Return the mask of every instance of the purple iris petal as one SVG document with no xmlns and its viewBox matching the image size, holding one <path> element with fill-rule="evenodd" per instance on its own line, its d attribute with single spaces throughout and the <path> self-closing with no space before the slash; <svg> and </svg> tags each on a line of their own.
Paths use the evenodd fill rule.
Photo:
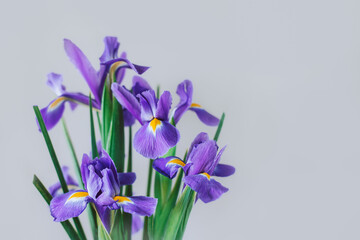
<svg viewBox="0 0 360 240">
<path fill-rule="evenodd" d="M 135 123 L 135 119 L 133 115 L 125 108 L 123 108 L 123 113 L 124 125 L 125 127 L 130 126 L 131 126 Z"/>
<path fill-rule="evenodd" d="M 104 38 L 105 49 L 101 57 L 98 59 L 102 62 L 104 62 L 117 58 L 118 50 L 118 49 L 120 45 L 116 37 L 115 37 L 108 36 Z"/>
<path fill-rule="evenodd" d="M 171 179 L 173 179 L 176 175 L 180 167 L 184 167 L 186 165 L 185 164 L 181 159 L 176 157 L 170 156 L 171 157 L 161 158 L 155 159 L 152 166 L 153 166 L 154 169 L 163 175 Z"/>
<path fill-rule="evenodd" d="M 228 189 L 215 180 L 209 178 L 211 177 L 207 174 L 201 173 L 202 174 L 193 175 L 184 177 L 184 183 L 190 187 L 192 189 L 198 193 L 198 197 L 205 203 L 207 203 L 213 201 L 217 199 L 224 193 L 228 191 Z"/>
<path fill-rule="evenodd" d="M 207 165 L 207 167 L 205 171 L 209 173 L 211 175 L 213 175 L 213 173 L 220 160 L 223 153 L 226 148 L 226 146 L 222 148 L 216 156 L 213 162 Z"/>
<path fill-rule="evenodd" d="M 54 221 L 59 222 L 67 220 L 67 219 L 79 216 L 85 209 L 88 203 L 88 202 L 92 201 L 87 192 L 82 190 L 77 190 L 79 191 L 73 191 L 63 194 L 52 199 L 50 203 L 50 208 L 51 214 L 54 218 Z"/>
<path fill-rule="evenodd" d="M 209 126 L 217 126 L 219 123 L 219 119 L 209 113 L 201 107 L 197 105 L 198 106 L 191 107 L 188 109 L 194 111 L 200 120 L 205 124 Z"/>
<path fill-rule="evenodd" d="M 65 181 L 69 188 L 74 187 L 78 187 L 78 186 L 77 182 L 73 179 L 69 173 L 69 168 L 67 166 L 63 166 L 65 167 L 62 167 L 62 171 Z M 58 195 L 58 190 L 62 189 L 61 188 L 61 186 L 60 182 L 58 182 L 53 185 L 49 187 L 49 191 L 50 193 L 53 197 L 57 195 Z"/>
<path fill-rule="evenodd" d="M 104 226 L 108 233 L 110 233 L 111 225 L 111 213 L 110 209 L 106 206 L 102 206 L 98 204 L 95 201 L 95 206 L 98 214 Z"/>
<path fill-rule="evenodd" d="M 120 186 L 127 185 L 131 185 L 135 182 L 136 178 L 136 174 L 133 172 L 128 172 L 126 173 L 117 173 L 118 178 L 120 185 Z"/>
<path fill-rule="evenodd" d="M 50 73 L 47 75 L 48 81 L 47 79 L 47 84 L 54 92 L 58 97 L 64 93 L 65 93 L 66 89 L 64 85 L 62 85 L 63 79 L 61 75 L 59 74 L 54 73 Z"/>
<path fill-rule="evenodd" d="M 192 103 L 193 87 L 191 81 L 187 80 L 186 80 L 184 81 L 178 85 L 176 93 L 179 95 L 180 99 L 180 101 L 175 110 L 174 115 L 174 120 L 176 125 L 182 116 L 188 109 L 191 105 Z"/>
<path fill-rule="evenodd" d="M 147 82 L 147 81 L 139 76 L 134 76 L 132 81 L 133 85 L 132 90 L 133 90 L 133 94 L 136 96 L 140 93 L 144 92 L 145 91 L 150 90 L 152 89 L 150 85 Z"/>
<path fill-rule="evenodd" d="M 150 122 L 145 123 L 136 133 L 134 137 L 134 146 L 135 150 L 144 156 L 148 158 L 154 159 L 167 153 L 170 148 L 175 146 L 179 140 L 180 136 L 179 132 L 174 126 L 167 122 L 154 119 L 153 121 L 156 121 L 156 123 Z"/>
<path fill-rule="evenodd" d="M 132 217 L 132 234 L 134 234 L 140 231 L 143 225 L 143 222 L 140 216 L 136 214 L 133 214 Z"/>
<path fill-rule="evenodd" d="M 155 92 L 152 90 L 147 90 L 149 91 L 145 91 L 140 94 L 137 95 L 140 101 L 141 111 L 141 118 L 143 122 L 150 121 L 155 117 L 155 113 L 157 108 L 157 100 L 155 96 Z"/>
<path fill-rule="evenodd" d="M 134 95 L 124 87 L 123 87 L 116 83 L 113 83 L 111 87 L 113 93 L 115 97 L 123 107 L 127 109 L 140 123 L 142 123 L 141 116 L 141 111 L 140 104 Z"/>
<path fill-rule="evenodd" d="M 140 196 L 137 196 L 133 197 L 120 197 L 120 198 L 111 208 L 115 209 L 122 208 L 123 208 L 123 211 L 128 213 L 141 215 L 142 216 L 151 216 L 154 212 L 156 208 L 157 203 L 157 199 L 149 197 Z"/>
<path fill-rule="evenodd" d="M 234 174 L 235 170 L 236 169 L 232 166 L 224 164 L 217 164 L 214 171 L 212 175 L 215 176 L 222 177 L 226 177 Z"/>
<path fill-rule="evenodd" d="M 155 117 L 163 121 L 168 121 L 168 117 L 172 102 L 172 98 L 170 92 L 166 91 L 164 91 L 159 100 L 157 104 L 157 107 Z"/>
<path fill-rule="evenodd" d="M 101 180 L 101 179 L 95 171 L 95 169 L 93 165 L 89 165 L 88 168 L 89 172 L 89 176 L 88 176 L 86 188 L 90 196 L 91 196 L 94 200 L 101 189 L 103 183 Z"/>
<path fill-rule="evenodd" d="M 195 138 L 191 144 L 188 152 L 188 156 L 190 155 L 193 149 L 193 148 L 202 143 L 209 140 L 209 137 L 207 133 L 203 132 L 202 132 L 198 134 Z"/>
<path fill-rule="evenodd" d="M 64 39 L 64 47 L 67 54 L 72 63 L 76 66 L 86 81 L 97 102 L 100 103 L 101 101 L 101 96 L 102 92 L 98 92 L 99 88 L 100 81 L 99 79 L 96 71 L 91 64 L 87 58 L 83 53 L 74 43 L 67 39 Z"/>
<path fill-rule="evenodd" d="M 64 112 L 65 108 L 65 99 L 58 97 L 58 98 L 49 103 L 50 104 L 46 107 L 40 110 L 42 117 L 46 126 L 47 130 L 51 130 L 60 120 Z M 39 126 L 39 131 L 41 131 L 40 127 Z"/>
<path fill-rule="evenodd" d="M 116 178 L 116 175 L 114 176 L 111 171 L 112 170 L 107 169 L 103 169 L 102 172 L 103 176 L 102 179 L 103 185 L 102 183 L 101 193 L 96 200 L 97 203 L 101 205 L 107 206 L 112 204 L 116 201 L 112 198 L 116 195 L 120 193 L 120 188 L 118 182 Z"/>
<path fill-rule="evenodd" d="M 128 59 L 122 58 L 116 58 L 101 64 L 108 66 L 109 67 L 113 64 L 120 61 L 126 63 L 125 65 L 121 66 L 122 67 L 129 68 L 133 69 L 136 73 L 141 74 L 145 72 L 145 71 L 149 69 L 149 67 L 137 65 L 136 64 L 132 64 Z"/>
<path fill-rule="evenodd" d="M 197 174 L 203 172 L 208 172 L 214 161 L 218 148 L 215 141 L 213 140 L 209 140 L 207 141 L 202 143 L 195 146 L 189 155 L 187 163 L 191 163 L 193 164 L 188 170 L 185 175 L 192 175 Z"/>
</svg>

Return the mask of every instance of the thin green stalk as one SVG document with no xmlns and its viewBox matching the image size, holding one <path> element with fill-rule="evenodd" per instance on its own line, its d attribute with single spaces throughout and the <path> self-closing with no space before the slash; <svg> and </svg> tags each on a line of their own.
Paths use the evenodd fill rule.
<svg viewBox="0 0 360 240">
<path fill-rule="evenodd" d="M 100 118 L 99 111 L 96 111 L 97 120 L 100 133 L 100 136 L 102 136 L 102 126 Z"/>
<path fill-rule="evenodd" d="M 221 132 L 223 124 L 225 117 L 225 113 L 223 113 L 219 122 L 217 130 L 215 134 L 214 139 L 216 141 L 218 141 L 219 136 Z"/>
<path fill-rule="evenodd" d="M 52 198 L 52 197 L 46 188 L 40 180 L 36 175 L 34 175 L 33 180 L 33 184 L 42 196 L 48 205 L 49 205 Z M 80 238 L 72 225 L 68 220 L 61 222 L 61 224 L 71 240 L 80 240 Z"/>
<path fill-rule="evenodd" d="M 124 213 L 124 218 L 125 238 L 128 240 L 132 239 L 131 238 L 132 224 L 132 215 L 128 213 Z M 132 128 L 133 127 L 129 126 L 129 138 L 128 140 L 129 144 L 128 153 L 127 172 L 132 172 Z M 125 196 L 132 196 L 133 192 L 132 191 L 132 185 L 127 185 L 125 188 Z"/>
<path fill-rule="evenodd" d="M 151 187 L 152 179 L 153 169 L 152 165 L 154 160 L 153 159 L 149 159 L 148 176 L 147 187 L 146 196 L 148 196 L 149 197 L 151 193 Z M 143 238 L 143 240 L 148 240 L 149 238 L 149 221 L 153 218 L 145 217 L 144 220 Z"/>
<path fill-rule="evenodd" d="M 93 115 L 92 109 L 93 111 L 91 95 L 90 93 L 89 98 L 89 102 L 90 120 L 90 124 L 91 138 L 92 154 L 92 158 L 94 159 L 99 155 L 98 153 L 96 139 L 94 124 Z"/>
</svg>

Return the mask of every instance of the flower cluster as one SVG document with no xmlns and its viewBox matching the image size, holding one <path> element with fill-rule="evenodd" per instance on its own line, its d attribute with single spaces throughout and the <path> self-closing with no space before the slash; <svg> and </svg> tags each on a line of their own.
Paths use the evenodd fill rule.
<svg viewBox="0 0 360 240">
<path fill-rule="evenodd" d="M 59 177 L 59 182 L 48 188 L 52 198 L 50 202 L 50 212 L 56 222 L 63 222 L 74 217 L 76 232 L 69 223 L 63 225 L 70 237 L 83 239 L 81 225 L 76 218 L 90 205 L 90 219 L 99 219 L 92 224 L 94 238 L 107 239 L 131 239 L 131 229 L 135 232 L 143 225 L 143 239 L 181 239 L 193 204 L 200 198 L 205 204 L 215 200 L 229 190 L 213 178 L 231 176 L 235 171 L 233 166 L 218 163 L 226 147 L 218 149 L 217 140 L 224 118 L 220 120 L 208 112 L 199 104 L 193 102 L 193 86 L 191 80 L 185 80 L 178 85 L 176 92 L 179 98 L 178 104 L 172 109 L 172 95 L 168 90 L 160 94 L 159 87 L 156 92 L 145 79 L 139 76 L 146 71 L 148 67 L 133 64 L 124 52 L 118 57 L 119 42 L 116 37 L 105 37 L 105 49 L 100 58 L 98 70 L 94 68 L 81 50 L 70 40 L 64 39 L 65 51 L 88 85 L 91 95 L 87 96 L 81 93 L 66 91 L 61 74 L 49 73 L 47 84 L 58 96 L 37 114 L 38 126 L 49 146 L 50 140 L 46 138 L 48 130 L 53 129 L 62 118 L 67 103 L 72 111 L 80 104 L 90 107 L 91 139 L 92 146 L 91 155 L 83 154 L 81 166 L 78 165 L 76 157 L 65 122 L 64 128 L 74 156 L 79 183 L 69 175 L 67 166 L 60 169 L 55 153 L 52 154 L 54 165 Z M 202 132 L 197 135 L 183 158 L 176 157 L 176 146 L 180 139 L 180 131 L 176 126 L 187 111 L 193 111 L 200 121 L 209 126 L 218 126 L 215 139 L 211 140 L 207 133 Z M 146 196 L 133 196 L 132 185 L 137 177 L 132 170 L 132 146 L 142 156 L 149 159 L 149 172 Z M 102 141 L 97 143 L 92 113 L 94 108 L 98 113 L 98 127 Z M 133 70 L 132 84 L 130 88 L 122 85 L 126 69 Z M 129 130 L 129 152 L 125 154 L 125 128 Z M 133 136 L 132 129 L 138 121 L 140 126 Z M 156 170 L 152 190 L 153 169 Z M 138 216 L 145 216 L 144 225 Z M 44 195 L 44 190 L 38 189 Z"/>
</svg>

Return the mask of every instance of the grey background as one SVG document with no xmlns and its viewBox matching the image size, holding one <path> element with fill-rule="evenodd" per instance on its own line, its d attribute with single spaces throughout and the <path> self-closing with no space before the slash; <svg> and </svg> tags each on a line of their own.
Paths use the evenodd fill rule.
<svg viewBox="0 0 360 240">
<path fill-rule="evenodd" d="M 192 213 L 184 239 L 242 239 L 246 240 L 273 239 L 360 239 L 360 223 L 360 147 L 360 28 L 359 1 L 308 0 L 294 1 L 279 0 L 199 1 L 48 1 L 0 1 L 1 104 L 1 175 L 0 226 L 2 239 L 66 239 L 66 235 L 59 224 L 53 222 L 46 205 L 32 185 L 32 177 L 35 172 L 48 186 L 56 181 L 54 170 L 41 135 L 37 132 L 32 105 L 46 106 L 54 96 L 45 84 L 47 73 L 52 71 L 63 74 L 68 90 L 87 92 L 88 88 L 80 75 L 68 60 L 63 50 L 62 39 L 66 37 L 74 41 L 95 65 L 103 49 L 102 38 L 107 35 L 117 36 L 121 43 L 121 50 L 126 50 L 130 59 L 136 63 L 153 67 L 143 76 L 154 86 L 158 84 L 174 93 L 178 83 L 185 79 L 192 79 L 195 89 L 194 100 L 219 117 L 223 110 L 227 115 L 219 145 L 229 145 L 221 161 L 235 165 L 237 174 L 220 181 L 231 190 L 218 201 L 209 204 L 197 203 Z M 87 108 L 80 107 L 73 113 L 67 110 L 65 115 L 79 155 L 90 150 Z M 214 130 L 199 123 L 194 115 L 188 113 L 179 126 L 182 134 L 180 153 L 199 131 L 206 131 L 213 135 Z M 71 165 L 71 157 L 60 125 L 50 132 L 61 163 Z M 139 174 L 135 187 L 137 194 L 145 193 L 147 160 L 136 154 L 135 171 Z M 124 82 L 129 85 L 131 73 Z M 174 105 L 179 100 L 174 94 Z"/>
</svg>

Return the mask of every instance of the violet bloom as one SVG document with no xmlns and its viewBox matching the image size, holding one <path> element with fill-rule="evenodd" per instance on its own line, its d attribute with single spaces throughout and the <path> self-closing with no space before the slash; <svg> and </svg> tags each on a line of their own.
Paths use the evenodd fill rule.
<svg viewBox="0 0 360 240">
<path fill-rule="evenodd" d="M 99 216 L 102 221 L 105 228 L 110 232 L 110 207 L 113 208 L 114 203 L 116 200 L 129 199 L 128 205 L 133 204 L 130 207 L 131 211 L 127 211 L 128 207 L 123 211 L 132 213 L 143 214 L 145 212 L 151 215 L 154 211 L 156 206 L 157 200 L 152 198 L 140 197 L 126 197 L 118 196 L 114 197 L 114 201 L 108 205 L 103 202 L 98 202 L 99 198 L 104 199 L 111 188 L 120 189 L 120 186 L 132 184 L 136 178 L 135 173 L 117 173 L 115 166 L 112 160 L 106 152 L 102 150 L 97 158 L 93 160 L 86 154 L 83 155 L 81 170 L 81 174 L 85 189 L 73 191 L 57 196 L 50 201 L 50 208 L 51 214 L 54 218 L 54 221 L 60 222 L 80 215 L 85 209 L 88 203 L 94 203 Z M 142 201 L 132 200 L 132 198 L 141 198 Z M 109 176 L 111 176 L 112 182 L 109 182 Z"/>
<path fill-rule="evenodd" d="M 185 175 L 183 180 L 185 184 L 195 191 L 196 191 L 199 198 L 206 203 L 216 200 L 224 193 L 229 190 L 211 177 L 213 176 L 224 177 L 232 175 L 235 171 L 235 168 L 229 165 L 219 164 L 220 158 L 225 148 L 224 146 L 217 155 L 218 147 L 214 140 L 209 140 L 207 133 L 200 133 L 191 144 L 186 162 L 176 157 L 161 158 L 154 160 L 153 165 L 155 170 L 171 179 L 175 177 L 179 168 L 183 168 Z"/>
<path fill-rule="evenodd" d="M 99 73 L 96 71 L 82 51 L 73 43 L 69 39 L 64 39 L 64 48 L 70 60 L 80 72 L 90 88 L 92 95 L 95 98 L 92 103 L 94 108 L 99 109 L 101 108 L 101 101 L 105 80 L 109 70 L 114 69 L 114 71 L 119 72 L 122 68 L 122 72 L 126 68 L 133 69 L 136 73 L 141 74 L 149 68 L 132 64 L 131 62 L 124 58 L 118 59 L 112 64 L 101 65 Z M 52 73 L 48 75 L 48 84 L 58 96 L 55 100 L 54 100 L 45 108 L 41 109 L 41 113 L 48 131 L 58 123 L 62 116 L 65 108 L 65 103 L 69 102 L 72 110 L 74 110 L 78 103 L 89 105 L 89 97 L 80 93 L 74 93 L 66 92 L 65 88 L 62 84 L 62 77 L 58 74 Z M 116 39 L 117 38 L 107 37 L 104 39 L 105 45 L 105 49 L 103 55 L 99 58 L 104 61 L 110 60 L 117 55 L 117 51 L 118 43 Z"/>
<path fill-rule="evenodd" d="M 75 190 L 79 188 L 78 183 L 73 179 L 69 173 L 69 169 L 67 166 L 63 166 L 65 167 L 62 167 L 62 171 L 65 181 L 67 185 L 70 190 Z M 49 192 L 53 198 L 54 197 L 57 196 L 61 194 L 59 190 L 61 189 L 61 185 L 60 182 L 58 182 L 49 187 Z"/>
<path fill-rule="evenodd" d="M 180 96 L 180 101 L 177 106 L 174 112 L 174 120 L 175 124 L 177 124 L 184 113 L 189 110 L 195 112 L 199 119 L 205 124 L 211 126 L 217 126 L 219 122 L 219 119 L 212 115 L 202 108 L 202 106 L 196 103 L 192 103 L 193 88 L 192 83 L 190 80 L 186 80 L 184 81 L 178 85 L 176 93 Z"/>
<path fill-rule="evenodd" d="M 135 96 L 130 91 L 116 83 L 112 83 L 112 90 L 115 97 L 119 102 L 123 106 L 139 121 L 142 126 L 136 133 L 134 137 L 134 147 L 137 152 L 148 158 L 155 158 L 166 154 L 170 148 L 175 146 L 179 140 L 180 136 L 179 131 L 174 126 L 169 123 L 169 116 L 168 118 L 172 100 L 170 92 L 166 91 L 161 95 L 159 101 L 155 96 L 155 92 L 152 90 L 145 90 Z"/>
</svg>

